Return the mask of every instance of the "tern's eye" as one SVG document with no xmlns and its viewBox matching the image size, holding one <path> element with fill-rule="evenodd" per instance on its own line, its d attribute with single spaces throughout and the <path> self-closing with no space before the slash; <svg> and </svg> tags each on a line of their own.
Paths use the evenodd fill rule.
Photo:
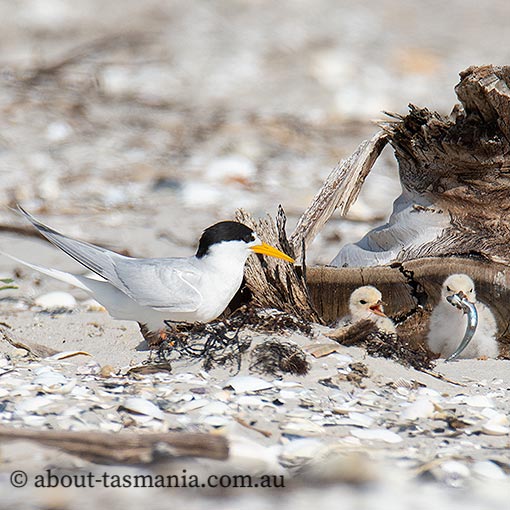
<svg viewBox="0 0 510 510">
<path fill-rule="evenodd" d="M 363 300 L 358 301 L 361 302 L 359 303 L 363 305 L 368 303 L 366 302 L 368 301 Z"/>
<path fill-rule="evenodd" d="M 473 289 L 471 289 L 467 292 L 472 293 L 473 291 Z"/>
<path fill-rule="evenodd" d="M 447 285 L 447 290 L 448 292 L 452 292 L 452 289 L 448 286 Z"/>
</svg>

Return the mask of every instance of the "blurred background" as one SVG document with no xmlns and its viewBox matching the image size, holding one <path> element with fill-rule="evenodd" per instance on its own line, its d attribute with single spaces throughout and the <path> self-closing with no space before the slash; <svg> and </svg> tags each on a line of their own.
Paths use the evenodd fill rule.
<svg viewBox="0 0 510 510">
<path fill-rule="evenodd" d="M 289 232 L 335 164 L 351 154 L 360 142 L 377 131 L 374 121 L 384 119 L 383 111 L 405 113 L 409 102 L 448 114 L 456 101 L 454 89 L 460 71 L 473 64 L 510 64 L 510 2 L 503 0 L 456 0 L 444 1 L 366 0 L 222 0 L 200 1 L 4 0 L 0 2 L 1 35 L 0 72 L 0 223 L 23 223 L 5 207 L 19 202 L 64 232 L 141 256 L 189 255 L 201 231 L 217 220 L 231 218 L 239 206 L 257 215 L 274 214 L 281 203 L 289 216 Z M 393 199 L 401 192 L 391 149 L 387 148 L 370 176 L 360 198 L 347 219 L 333 218 L 309 252 L 309 263 L 329 263 L 343 243 L 359 239 L 367 230 L 387 219 Z M 12 235 L 10 252 L 29 249 L 17 239 Z"/>
</svg>

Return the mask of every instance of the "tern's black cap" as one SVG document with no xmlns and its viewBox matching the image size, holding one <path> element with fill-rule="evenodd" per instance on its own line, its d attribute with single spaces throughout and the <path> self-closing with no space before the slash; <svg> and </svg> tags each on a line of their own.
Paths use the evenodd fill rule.
<svg viewBox="0 0 510 510">
<path fill-rule="evenodd" d="M 203 233 L 200 239 L 196 257 L 200 258 L 207 254 L 210 246 L 225 241 L 242 241 L 249 243 L 255 240 L 255 234 L 253 230 L 241 223 L 233 221 L 222 221 L 207 228 Z"/>
</svg>

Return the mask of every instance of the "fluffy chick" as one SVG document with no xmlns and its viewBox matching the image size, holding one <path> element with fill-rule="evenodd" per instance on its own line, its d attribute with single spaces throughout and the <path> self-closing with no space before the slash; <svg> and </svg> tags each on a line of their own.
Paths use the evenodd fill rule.
<svg viewBox="0 0 510 510">
<path fill-rule="evenodd" d="M 447 297 L 457 294 L 475 305 L 478 313 L 478 325 L 475 333 L 471 341 L 459 357 L 462 358 L 497 357 L 499 353 L 498 345 L 496 340 L 497 330 L 496 320 L 488 307 L 482 303 L 476 300 L 475 286 L 473 280 L 465 274 L 452 274 L 443 282 L 440 302 L 434 309 L 431 316 L 427 341 L 431 351 L 445 358 L 451 355 L 459 345 L 465 335 L 467 324 L 467 315 L 461 310 L 447 301 Z"/>
<path fill-rule="evenodd" d="M 382 294 L 378 289 L 372 286 L 363 286 L 356 289 L 351 295 L 349 301 L 350 322 L 354 323 L 366 319 L 370 320 L 376 323 L 378 329 L 385 333 L 392 334 L 396 334 L 395 326 L 392 320 L 386 316 L 383 310 Z"/>
</svg>

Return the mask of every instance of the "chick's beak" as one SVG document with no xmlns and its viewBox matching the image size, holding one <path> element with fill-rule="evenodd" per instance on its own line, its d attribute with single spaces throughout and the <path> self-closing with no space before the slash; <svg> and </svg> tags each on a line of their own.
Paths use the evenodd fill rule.
<svg viewBox="0 0 510 510">
<path fill-rule="evenodd" d="M 253 252 L 266 255 L 285 260 L 294 264 L 295 260 L 294 259 L 277 249 L 265 243 L 261 244 L 250 248 Z"/>
<path fill-rule="evenodd" d="M 383 311 L 383 305 L 382 301 L 378 301 L 377 303 L 369 307 L 372 312 L 377 315 L 384 317 L 386 317 L 386 315 Z"/>
</svg>

